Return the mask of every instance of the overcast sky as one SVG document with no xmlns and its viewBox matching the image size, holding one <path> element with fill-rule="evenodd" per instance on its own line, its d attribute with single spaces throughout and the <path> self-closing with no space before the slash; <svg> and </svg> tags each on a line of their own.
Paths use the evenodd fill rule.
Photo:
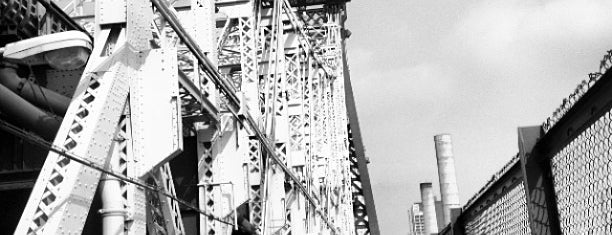
<svg viewBox="0 0 612 235">
<path fill-rule="evenodd" d="M 607 50 L 612 48 L 612 13 L 612 0 L 552 0 L 548 1 L 518 0 L 495 1 L 473 0 L 454 1 L 448 0 L 354 0 L 347 4 L 347 27 L 353 33 L 348 42 L 348 56 L 356 102 L 367 155 L 372 162 L 369 166 L 381 234 L 407 234 L 408 208 L 414 202 L 420 201 L 419 182 L 433 182 L 437 190 L 438 183 L 433 136 L 440 133 L 452 133 L 460 198 L 462 206 L 497 171 L 517 152 L 517 127 L 541 124 L 590 72 L 597 71 L 600 61 Z"/>
</svg>

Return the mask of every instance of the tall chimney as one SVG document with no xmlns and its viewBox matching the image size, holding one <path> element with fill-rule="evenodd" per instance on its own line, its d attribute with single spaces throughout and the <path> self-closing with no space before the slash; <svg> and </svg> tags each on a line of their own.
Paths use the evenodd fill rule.
<svg viewBox="0 0 612 235">
<path fill-rule="evenodd" d="M 427 235 L 434 233 L 438 233 L 437 216 L 436 218 L 435 204 L 433 192 L 432 183 L 421 183 L 420 185 L 421 197 L 423 216 L 425 231 Z"/>
<path fill-rule="evenodd" d="M 454 159 L 452 148 L 451 137 L 449 134 L 442 134 L 434 136 L 434 137 L 438 170 L 440 190 L 443 207 L 443 216 L 445 225 L 451 223 L 451 208 L 460 208 L 459 200 Z"/>
</svg>

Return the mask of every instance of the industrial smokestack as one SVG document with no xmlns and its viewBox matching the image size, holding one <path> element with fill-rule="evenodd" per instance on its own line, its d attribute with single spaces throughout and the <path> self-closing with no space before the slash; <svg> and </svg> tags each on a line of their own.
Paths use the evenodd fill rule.
<svg viewBox="0 0 612 235">
<path fill-rule="evenodd" d="M 438 233 L 438 229 L 434 197 L 432 183 L 421 183 L 420 185 L 421 197 L 423 216 L 425 230 L 426 234 L 433 234 Z"/>
<path fill-rule="evenodd" d="M 459 200 L 454 159 L 452 148 L 451 137 L 449 134 L 442 134 L 434 136 L 434 137 L 438 170 L 440 190 L 443 207 L 443 220 L 445 225 L 451 223 L 451 208 L 460 208 Z"/>
</svg>

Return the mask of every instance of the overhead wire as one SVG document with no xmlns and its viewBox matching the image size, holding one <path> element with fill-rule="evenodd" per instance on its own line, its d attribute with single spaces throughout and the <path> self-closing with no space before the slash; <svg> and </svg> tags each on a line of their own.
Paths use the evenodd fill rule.
<svg viewBox="0 0 612 235">
<path fill-rule="evenodd" d="M 0 128 L 26 141 L 60 155 L 78 163 L 96 170 L 114 177 L 126 183 L 130 183 L 138 186 L 150 191 L 157 193 L 177 202 L 184 206 L 221 223 L 234 226 L 233 222 L 229 222 L 215 216 L 169 193 L 162 189 L 158 186 L 150 185 L 132 177 L 126 176 L 108 169 L 93 162 L 71 153 L 66 150 L 47 141 L 36 135 L 14 125 L 9 123 L 4 120 L 0 119 Z"/>
</svg>

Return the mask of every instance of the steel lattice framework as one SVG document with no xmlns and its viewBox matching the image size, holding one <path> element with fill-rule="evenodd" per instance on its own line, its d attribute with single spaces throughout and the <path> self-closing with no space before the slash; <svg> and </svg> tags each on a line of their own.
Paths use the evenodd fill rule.
<svg viewBox="0 0 612 235">
<path fill-rule="evenodd" d="M 186 230 L 181 214 L 181 206 L 199 212 L 199 234 L 228 234 L 236 230 L 259 234 L 379 234 L 363 146 L 361 140 L 346 58 L 345 39 L 346 1 L 218 0 L 165 1 L 114 0 L 110 1 L 60 1 L 39 5 L 38 1 L 3 1 L 3 20 L 37 26 L 42 22 L 49 26 L 38 31 L 35 27 L 7 28 L 3 31 L 24 38 L 70 29 L 88 31 L 96 39 L 92 55 L 84 71 L 49 71 L 50 77 L 74 77 L 78 84 L 61 84 L 50 78 L 49 87 L 64 94 L 75 94 L 53 144 L 34 138 L 29 140 L 51 149 L 16 230 L 17 234 L 78 233 L 82 231 L 97 185 L 101 189 L 103 208 L 100 212 L 105 218 L 120 218 L 124 222 L 114 227 L 128 234 L 184 234 Z M 198 205 L 191 205 L 177 197 L 169 161 L 183 151 L 183 136 L 197 137 Z M 19 16 L 20 9 L 33 7 L 44 10 L 32 11 L 30 15 Z M 3 124 L 14 133 L 28 137 L 25 133 Z"/>
</svg>

